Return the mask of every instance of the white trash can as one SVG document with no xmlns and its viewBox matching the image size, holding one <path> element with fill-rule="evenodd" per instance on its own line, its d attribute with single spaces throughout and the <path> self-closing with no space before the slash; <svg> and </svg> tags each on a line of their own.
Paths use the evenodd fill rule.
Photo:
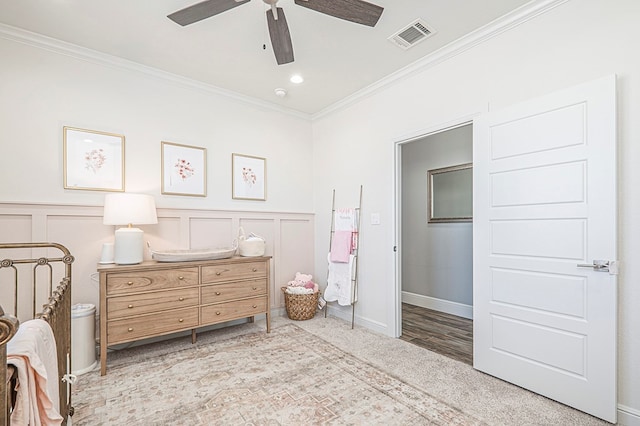
<svg viewBox="0 0 640 426">
<path fill-rule="evenodd" d="M 97 365 L 96 354 L 95 331 L 95 317 L 96 307 L 92 304 L 74 304 L 71 309 L 71 364 L 72 374 L 78 375 L 86 373 L 94 369 Z"/>
</svg>

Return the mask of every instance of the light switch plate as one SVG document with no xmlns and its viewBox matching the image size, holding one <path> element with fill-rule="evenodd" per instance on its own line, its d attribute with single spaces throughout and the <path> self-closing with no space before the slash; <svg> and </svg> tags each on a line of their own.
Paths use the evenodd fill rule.
<svg viewBox="0 0 640 426">
<path fill-rule="evenodd" d="M 378 213 L 371 213 L 371 225 L 380 225 L 380 214 Z"/>
</svg>

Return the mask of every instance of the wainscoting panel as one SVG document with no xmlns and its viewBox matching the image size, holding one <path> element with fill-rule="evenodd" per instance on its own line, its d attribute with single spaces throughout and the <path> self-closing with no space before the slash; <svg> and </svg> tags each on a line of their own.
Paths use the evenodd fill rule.
<svg viewBox="0 0 640 426">
<path fill-rule="evenodd" d="M 284 306 L 280 288 L 299 271 L 309 272 L 313 270 L 313 249 L 314 215 L 310 213 L 232 211 L 157 208 L 158 224 L 139 226 L 145 233 L 145 240 L 156 250 L 227 247 L 237 238 L 239 225 L 243 227 L 246 233 L 253 232 L 266 239 L 266 254 L 272 256 L 271 269 L 271 308 L 278 311 Z M 102 225 L 103 206 L 89 206 L 27 203 L 0 203 L 0 242 L 56 242 L 64 245 L 74 254 L 72 303 L 94 303 L 99 310 L 99 289 L 96 270 L 100 257 L 103 243 L 112 241 L 116 227 Z M 12 284 L 6 285 L 5 271 L 0 270 L 0 302 L 7 311 L 13 310 L 13 295 Z M 19 310 L 30 311 L 31 291 L 28 284 L 19 291 Z M 35 251 L 24 250 L 2 254 L 7 257 L 39 256 Z M 150 259 L 149 251 L 145 250 L 145 261 Z"/>
<path fill-rule="evenodd" d="M 284 297 L 280 288 L 294 278 L 296 272 L 312 274 L 314 270 L 313 255 L 314 248 L 313 243 L 313 228 L 309 227 L 307 221 L 293 218 L 280 219 L 279 233 L 278 237 L 274 240 L 278 242 L 278 249 L 279 257 L 283 260 L 278 265 L 274 282 L 274 294 L 278 306 L 284 306 Z M 324 277 L 312 277 L 315 282 L 326 282 L 326 276 Z"/>
<path fill-rule="evenodd" d="M 233 242 L 234 237 L 232 234 L 233 224 L 233 220 L 231 216 L 216 218 L 212 217 L 208 218 L 190 218 L 190 234 L 191 248 L 195 249 L 204 248 L 214 248 L 231 247 Z"/>
<path fill-rule="evenodd" d="M 96 270 L 96 265 L 100 260 L 103 243 L 113 242 L 115 227 L 103 224 L 102 211 L 97 214 L 82 212 L 75 214 L 56 214 L 46 216 L 46 241 L 60 243 L 67 247 L 75 258 L 72 269 L 72 303 L 90 303 L 99 306 L 99 283 L 95 276 Z M 51 255 L 56 255 L 61 252 L 55 250 L 50 250 Z M 62 276 L 62 265 L 55 265 L 61 269 L 59 276 Z"/>
<path fill-rule="evenodd" d="M 2 217 L 1 222 L 0 242 L 7 243 L 17 241 L 30 241 L 31 237 L 31 215 L 7 215 Z"/>
<path fill-rule="evenodd" d="M 163 250 L 189 248 L 188 243 L 188 234 L 183 242 L 182 233 L 182 221 L 180 217 L 170 216 L 162 216 L 158 213 L 158 224 L 154 225 L 137 226 L 144 231 L 145 244 L 148 243 L 153 250 Z M 147 249 L 144 254 L 146 260 L 151 257 Z"/>
</svg>

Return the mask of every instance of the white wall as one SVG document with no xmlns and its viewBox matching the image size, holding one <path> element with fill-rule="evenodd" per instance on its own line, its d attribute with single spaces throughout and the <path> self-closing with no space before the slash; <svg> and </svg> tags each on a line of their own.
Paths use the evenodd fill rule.
<svg viewBox="0 0 640 426">
<path fill-rule="evenodd" d="M 401 275 L 402 301 L 408 303 L 467 317 L 472 317 L 471 306 L 473 302 L 472 283 L 472 224 L 468 222 L 446 223 L 427 223 L 427 170 L 472 163 L 472 125 L 463 126 L 437 133 L 401 145 L 401 235 L 402 271 Z"/>
<path fill-rule="evenodd" d="M 104 192 L 65 190 L 62 184 L 62 126 L 67 125 L 125 135 L 125 188 L 127 192 L 142 192 L 154 195 L 158 207 L 203 208 L 310 212 L 312 208 L 311 190 L 312 178 L 308 171 L 312 153 L 310 120 L 258 105 L 252 105 L 217 93 L 158 77 L 148 73 L 110 65 L 110 57 L 100 56 L 98 60 L 85 60 L 6 39 L 0 31 L 0 56 L 3 60 L 0 70 L 0 144 L 2 151 L 0 158 L 0 201 L 45 202 L 103 205 Z M 160 195 L 161 155 L 161 141 L 165 141 L 207 148 L 207 198 Z M 231 195 L 231 153 L 238 153 L 267 158 L 267 202 L 232 200 Z"/>
<path fill-rule="evenodd" d="M 317 235 L 322 236 L 330 227 L 330 197 L 332 188 L 347 202 L 353 202 L 357 185 L 364 184 L 363 221 L 360 251 L 360 291 L 355 313 L 362 324 L 394 334 L 390 328 L 393 320 L 394 247 L 394 143 L 418 134 L 425 129 L 434 129 L 487 110 L 493 110 L 586 81 L 615 73 L 618 77 L 619 157 L 619 256 L 624 265 L 619 278 L 619 400 L 621 412 L 640 420 L 640 320 L 637 304 L 640 299 L 640 238 L 640 197 L 636 196 L 640 181 L 640 119 L 640 60 L 631 41 L 640 39 L 640 2 L 633 0 L 570 0 L 554 9 L 442 62 L 413 73 L 408 77 L 341 109 L 316 118 L 313 124 L 314 146 L 314 192 Z M 316 272 L 326 269 L 322 254 L 327 252 L 328 241 L 318 237 L 316 244 Z M 382 225 L 376 227 L 369 224 L 368 218 L 371 212 L 380 212 Z"/>
</svg>

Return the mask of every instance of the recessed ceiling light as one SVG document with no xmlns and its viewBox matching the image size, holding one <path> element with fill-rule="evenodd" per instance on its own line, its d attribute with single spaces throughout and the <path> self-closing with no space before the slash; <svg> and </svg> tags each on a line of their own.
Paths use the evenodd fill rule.
<svg viewBox="0 0 640 426">
<path fill-rule="evenodd" d="M 290 80 L 292 83 L 299 84 L 303 82 L 304 80 L 302 76 L 297 74 L 291 76 Z"/>
</svg>

